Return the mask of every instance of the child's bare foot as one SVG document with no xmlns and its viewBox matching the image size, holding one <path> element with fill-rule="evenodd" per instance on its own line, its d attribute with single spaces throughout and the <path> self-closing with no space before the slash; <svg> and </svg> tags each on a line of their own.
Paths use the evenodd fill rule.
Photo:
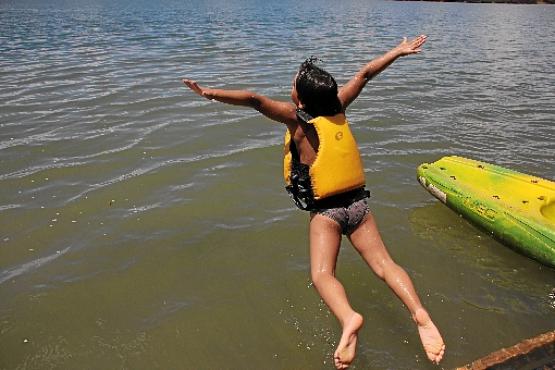
<svg viewBox="0 0 555 370">
<path fill-rule="evenodd" d="M 363 326 L 363 317 L 359 314 L 355 312 L 344 324 L 343 331 L 339 344 L 334 354 L 334 361 L 336 369 L 345 369 L 349 367 L 355 356 L 356 351 L 357 337 L 358 330 Z"/>
<path fill-rule="evenodd" d="M 428 313 L 423 309 L 419 309 L 414 313 L 413 318 L 417 324 L 418 329 L 422 344 L 429 360 L 436 364 L 440 362 L 443 356 L 445 349 L 445 345 L 441 336 L 437 328 L 431 319 Z"/>
</svg>

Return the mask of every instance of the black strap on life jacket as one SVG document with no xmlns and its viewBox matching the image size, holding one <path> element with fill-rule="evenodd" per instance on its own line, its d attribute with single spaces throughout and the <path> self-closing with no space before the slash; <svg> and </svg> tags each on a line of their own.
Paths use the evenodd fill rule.
<svg viewBox="0 0 555 370">
<path fill-rule="evenodd" d="M 314 198 L 309 173 L 309 166 L 295 161 L 292 164 L 291 174 L 290 176 L 291 184 L 285 188 L 299 209 L 304 210 L 312 210 L 314 206 Z"/>
<path fill-rule="evenodd" d="M 315 117 L 313 117 L 309 114 L 303 110 L 299 108 L 297 108 L 296 111 L 296 115 L 298 119 L 308 124 L 310 120 L 311 120 Z"/>
<path fill-rule="evenodd" d="M 309 165 L 301 163 L 299 154 L 293 139 L 291 139 L 289 148 L 292 155 L 291 170 L 290 178 L 291 184 L 285 188 L 299 209 L 304 210 L 312 210 L 315 203 L 309 171 Z M 309 114 L 298 108 L 296 111 L 298 120 L 308 124 L 312 118 Z"/>
</svg>

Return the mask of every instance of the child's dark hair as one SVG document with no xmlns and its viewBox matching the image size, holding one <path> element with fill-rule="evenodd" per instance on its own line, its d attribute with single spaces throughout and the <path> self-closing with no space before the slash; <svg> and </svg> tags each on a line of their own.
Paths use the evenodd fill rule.
<svg viewBox="0 0 555 370">
<path fill-rule="evenodd" d="M 319 59 L 312 57 L 301 64 L 295 81 L 298 98 L 304 106 L 304 110 L 313 117 L 322 116 L 332 116 L 342 112 L 342 106 L 338 98 L 338 88 L 335 79 L 327 72 L 313 64 Z"/>
</svg>

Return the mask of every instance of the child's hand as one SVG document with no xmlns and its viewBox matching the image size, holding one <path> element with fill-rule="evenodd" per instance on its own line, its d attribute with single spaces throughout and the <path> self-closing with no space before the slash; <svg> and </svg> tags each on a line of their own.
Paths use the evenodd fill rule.
<svg viewBox="0 0 555 370">
<path fill-rule="evenodd" d="M 421 46 L 426 42 L 427 36 L 425 35 L 421 35 L 410 41 L 405 37 L 403 41 L 395 48 L 401 57 L 402 56 L 418 53 L 421 51 Z"/>
<path fill-rule="evenodd" d="M 199 95 L 208 99 L 209 99 L 206 94 L 206 89 L 202 88 L 204 87 L 199 86 L 197 82 L 192 80 L 187 79 L 183 79 L 182 82 L 194 92 Z"/>
</svg>

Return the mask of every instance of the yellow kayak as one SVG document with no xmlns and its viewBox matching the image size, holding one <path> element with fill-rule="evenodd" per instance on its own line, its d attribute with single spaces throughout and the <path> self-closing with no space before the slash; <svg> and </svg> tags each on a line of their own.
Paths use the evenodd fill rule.
<svg viewBox="0 0 555 370">
<path fill-rule="evenodd" d="M 417 170 L 418 180 L 431 194 L 475 224 L 489 231 L 498 239 L 516 250 L 549 266 L 555 267 L 555 182 L 521 173 L 491 164 L 461 157 L 449 156 L 430 164 L 426 163 L 419 166 Z"/>
</svg>

